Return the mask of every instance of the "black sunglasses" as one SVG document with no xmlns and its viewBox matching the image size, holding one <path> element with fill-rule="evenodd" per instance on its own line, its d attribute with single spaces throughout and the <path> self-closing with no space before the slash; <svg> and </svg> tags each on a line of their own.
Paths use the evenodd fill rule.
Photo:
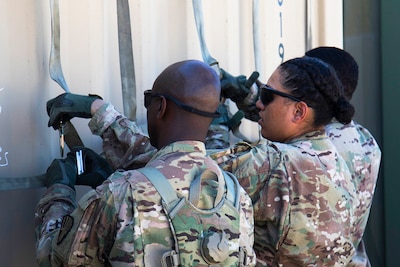
<svg viewBox="0 0 400 267">
<path fill-rule="evenodd" d="M 208 117 L 217 118 L 221 115 L 217 112 L 212 113 L 196 109 L 183 103 L 174 97 L 168 95 L 155 93 L 152 93 L 152 90 L 147 90 L 145 91 L 144 92 L 144 104 L 145 108 L 148 108 L 151 102 L 151 98 L 154 97 L 160 97 L 162 96 L 171 101 L 180 108 L 192 113 L 194 113 L 201 116 Z"/>
<path fill-rule="evenodd" d="M 273 101 L 274 97 L 274 95 L 278 95 L 282 97 L 288 98 L 294 101 L 299 102 L 304 102 L 308 105 L 306 106 L 312 107 L 312 106 L 308 104 L 303 100 L 301 100 L 301 99 L 286 93 L 273 89 L 273 88 L 266 85 L 264 85 L 260 87 L 260 99 L 264 106 L 268 105 L 269 104 Z"/>
</svg>

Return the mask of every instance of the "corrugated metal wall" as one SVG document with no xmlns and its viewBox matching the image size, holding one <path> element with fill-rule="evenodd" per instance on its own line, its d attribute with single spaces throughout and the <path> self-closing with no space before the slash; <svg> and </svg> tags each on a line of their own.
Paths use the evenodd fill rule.
<svg viewBox="0 0 400 267">
<path fill-rule="evenodd" d="M 51 38 L 50 0 L 1 0 L 0 8 L 0 177 L 18 177 L 44 173 L 53 158 L 60 157 L 57 132 L 47 127 L 46 101 L 64 91 L 49 77 L 48 62 Z M 119 70 L 116 1 L 104 0 L 60 0 L 61 34 L 61 58 L 65 78 L 72 92 L 82 94 L 94 93 L 113 103 L 119 110 L 123 111 Z M 142 92 L 150 87 L 160 71 L 173 62 L 190 58 L 201 59 L 200 47 L 195 26 L 191 1 L 185 0 L 129 0 L 138 102 L 137 120 L 145 126 L 145 111 L 142 100 Z M 261 60 L 257 69 L 261 74 L 261 80 L 266 81 L 270 74 L 281 61 L 304 54 L 307 42 L 307 11 L 312 14 L 313 34 L 311 41 L 312 46 L 325 45 L 342 46 L 342 36 L 341 1 L 300 1 L 266 0 L 259 1 L 260 55 Z M 220 66 L 235 75 L 244 74 L 249 75 L 255 68 L 252 33 L 252 1 L 230 0 L 203 0 L 206 39 L 211 55 L 220 61 Z M 0 224 L 0 266 L 36 266 L 33 223 L 35 206 L 44 189 L 0 192 L 1 219 Z M 87 127 L 87 120 L 72 119 L 85 145 L 100 152 L 101 138 L 91 136 Z M 250 134 L 257 134 L 257 128 L 249 122 L 246 126 Z M 78 187 L 78 194 L 82 195 L 86 189 Z"/>
</svg>

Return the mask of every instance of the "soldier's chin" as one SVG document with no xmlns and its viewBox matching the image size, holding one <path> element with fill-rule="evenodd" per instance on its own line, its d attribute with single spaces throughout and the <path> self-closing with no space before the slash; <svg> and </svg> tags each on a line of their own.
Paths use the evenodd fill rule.
<svg viewBox="0 0 400 267">
<path fill-rule="evenodd" d="M 261 131 L 260 129 L 261 133 L 261 136 L 266 139 L 269 139 L 269 137 L 268 133 L 265 128 L 261 127 Z"/>
</svg>

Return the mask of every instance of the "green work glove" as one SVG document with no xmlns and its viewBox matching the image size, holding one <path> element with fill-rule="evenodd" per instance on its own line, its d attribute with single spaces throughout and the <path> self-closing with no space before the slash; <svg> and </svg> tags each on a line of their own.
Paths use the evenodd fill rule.
<svg viewBox="0 0 400 267">
<path fill-rule="evenodd" d="M 64 93 L 48 101 L 46 105 L 47 111 L 49 118 L 48 127 L 52 126 L 54 129 L 58 129 L 60 125 L 60 121 L 66 122 L 70 120 L 75 117 L 87 118 L 91 118 L 91 104 L 97 99 L 103 99 L 99 96 L 95 95 L 89 95 L 87 96 L 68 93 Z"/>
<path fill-rule="evenodd" d="M 255 104 L 258 99 L 258 88 L 257 86 L 252 88 L 253 84 L 258 80 L 259 74 L 258 72 L 253 72 L 251 76 L 247 80 L 246 76 L 242 75 L 236 77 L 221 69 L 222 78 L 221 79 L 221 95 L 226 98 L 229 98 L 235 102 L 239 110 L 243 111 L 245 118 L 249 119 L 253 121 L 258 121 L 259 117 L 258 114 L 258 110 Z M 255 91 L 254 88 L 257 88 Z"/>
<path fill-rule="evenodd" d="M 250 87 L 255 83 L 259 76 L 259 72 L 253 72 L 249 79 L 246 79 L 246 76 L 242 75 L 238 76 L 234 76 L 222 69 L 221 70 L 221 93 L 223 97 L 232 99 L 234 102 L 238 102 L 242 101 L 247 97 L 250 92 Z"/>
<path fill-rule="evenodd" d="M 256 103 L 258 99 L 258 96 L 257 98 L 250 102 L 237 102 L 236 104 L 239 110 L 243 111 L 244 113 L 244 117 L 249 120 L 256 122 L 258 122 L 260 118 L 259 113 L 260 110 L 256 107 Z"/>
<path fill-rule="evenodd" d="M 244 116 L 244 115 L 243 111 L 239 110 L 231 117 L 229 115 L 227 107 L 224 103 L 220 103 L 218 107 L 217 111 L 220 115 L 220 117 L 214 119 L 211 123 L 211 125 L 215 125 L 219 124 L 227 126 L 229 130 L 232 130 L 236 128 L 240 125 L 241 121 L 241 120 Z"/>
<path fill-rule="evenodd" d="M 46 172 L 46 186 L 49 187 L 55 184 L 63 184 L 69 186 L 73 189 L 75 189 L 75 185 L 77 177 L 77 172 L 76 161 L 74 157 L 69 155 L 64 159 L 54 159 L 51 164 L 48 168 Z"/>
<path fill-rule="evenodd" d="M 83 167 L 84 173 L 78 175 L 76 183 L 78 185 L 86 185 L 95 188 L 100 185 L 114 172 L 107 160 L 92 150 L 88 148 L 82 147 L 75 147 L 68 154 L 76 156 L 76 152 L 80 150 L 82 151 Z"/>
<path fill-rule="evenodd" d="M 230 116 L 227 107 L 224 103 L 220 103 L 218 107 L 217 111 L 220 115 L 220 117 L 213 119 L 213 120 L 208 130 L 206 139 L 205 144 L 207 149 L 221 149 L 226 148 L 230 146 L 230 141 L 229 143 L 230 137 L 229 132 L 236 129 L 239 126 L 244 115 L 243 111 L 239 111 L 235 113 L 231 118 Z"/>
</svg>

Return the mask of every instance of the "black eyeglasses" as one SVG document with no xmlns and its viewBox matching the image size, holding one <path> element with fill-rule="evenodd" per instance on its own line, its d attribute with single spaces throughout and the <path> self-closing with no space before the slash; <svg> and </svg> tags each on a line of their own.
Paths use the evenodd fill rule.
<svg viewBox="0 0 400 267">
<path fill-rule="evenodd" d="M 306 106 L 312 107 L 312 106 L 308 104 L 303 100 L 301 100 L 301 99 L 286 93 L 273 89 L 273 88 L 266 85 L 264 85 L 260 87 L 260 99 L 264 106 L 268 105 L 269 104 L 273 101 L 274 97 L 274 95 L 278 95 L 282 97 L 288 98 L 294 101 L 299 102 L 304 102 L 308 105 Z"/>
<path fill-rule="evenodd" d="M 162 96 L 171 101 L 180 108 L 192 113 L 194 113 L 201 116 L 208 117 L 217 118 L 221 115 L 217 112 L 212 113 L 196 109 L 183 103 L 174 97 L 168 95 L 156 93 L 152 93 L 152 90 L 148 90 L 144 91 L 144 105 L 147 109 L 150 105 L 152 96 L 153 97 L 160 97 Z"/>
</svg>

